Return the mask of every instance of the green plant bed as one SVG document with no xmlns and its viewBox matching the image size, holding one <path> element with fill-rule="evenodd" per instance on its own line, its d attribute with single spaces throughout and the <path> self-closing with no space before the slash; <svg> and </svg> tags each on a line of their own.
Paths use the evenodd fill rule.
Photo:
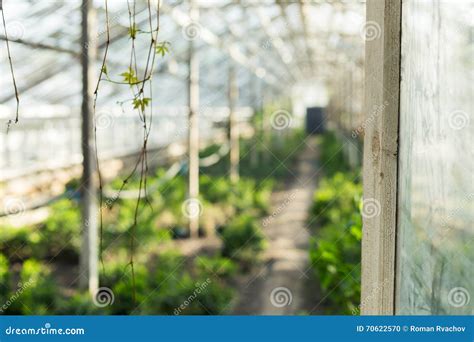
<svg viewBox="0 0 474 342">
<path fill-rule="evenodd" d="M 275 157 L 267 161 L 262 158 L 251 159 L 251 150 L 256 141 L 242 141 L 242 151 L 241 176 L 239 181 L 231 182 L 227 174 L 229 161 L 225 157 L 214 166 L 204 169 L 200 177 L 200 229 L 205 235 L 216 232 L 223 239 L 223 249 L 215 255 L 188 260 L 176 253 L 162 253 L 153 261 L 148 260 L 150 250 L 163 242 L 187 234 L 188 219 L 183 211 L 183 204 L 187 197 L 187 175 L 179 174 L 171 179 L 166 179 L 165 170 L 161 169 L 148 177 L 149 190 L 145 200 L 140 202 L 135 225 L 136 200 L 117 197 L 105 198 L 102 206 L 103 224 L 102 244 L 106 270 L 101 270 L 101 285 L 111 289 L 115 297 L 114 304 L 103 307 L 97 306 L 87 292 L 61 288 L 53 280 L 51 269 L 40 262 L 55 257 L 77 267 L 81 242 L 81 218 L 78 198 L 64 198 L 51 205 L 49 218 L 39 225 L 17 228 L 2 227 L 0 231 L 0 252 L 9 258 L 0 258 L 0 299 L 7 298 L 18 290 L 12 283 L 12 278 L 20 278 L 20 283 L 34 278 L 32 285 L 25 290 L 21 300 L 11 305 L 6 312 L 15 314 L 224 314 L 234 296 L 230 284 L 238 272 L 248 270 L 259 261 L 259 256 L 265 247 L 265 239 L 259 224 L 261 217 L 269 212 L 271 194 L 278 178 L 284 176 L 288 170 L 281 168 L 280 160 L 292 161 L 301 138 L 297 133 L 288 135 L 282 139 L 268 140 L 268 145 Z M 132 237 L 136 243 L 134 277 L 129 266 L 130 243 Z M 9 277 L 9 263 L 27 259 L 13 277 Z M 139 188 L 139 179 L 132 177 L 125 188 L 130 193 Z M 106 186 L 116 191 L 122 187 L 123 179 L 118 178 Z M 77 194 L 77 182 L 73 181 L 68 185 L 68 194 Z M 217 144 L 202 152 L 203 157 L 213 154 L 218 148 Z"/>
<path fill-rule="evenodd" d="M 264 147 L 271 150 L 272 156 L 268 162 L 259 156 L 255 159 L 251 156 L 260 136 L 253 139 L 241 141 L 241 179 L 235 183 L 230 182 L 228 175 L 228 157 L 223 157 L 220 162 L 209 168 L 203 168 L 200 180 L 201 195 L 200 199 L 203 209 L 200 219 L 201 225 L 200 229 L 204 235 L 212 234 L 218 230 L 224 231 L 227 224 L 232 218 L 243 213 L 258 217 L 268 214 L 270 206 L 270 196 L 280 171 L 287 174 L 278 160 L 290 160 L 295 157 L 295 150 L 303 137 L 302 131 L 295 131 L 278 138 L 270 138 Z M 123 178 L 117 178 L 107 185 L 117 192 L 118 197 L 104 198 L 102 209 L 103 225 L 102 245 L 107 253 L 114 253 L 114 249 L 126 248 L 130 243 L 129 233 L 133 233 L 141 245 L 146 245 L 148 241 L 161 241 L 171 238 L 187 237 L 188 220 L 183 213 L 183 204 L 187 197 L 187 176 L 180 174 L 171 179 L 165 179 L 166 170 L 160 169 L 146 180 L 149 188 L 153 190 L 140 202 L 136 226 L 135 219 L 136 200 L 121 198 L 118 190 L 123 186 Z M 62 199 L 49 206 L 50 215 L 44 223 L 29 227 L 15 228 L 3 227 L 0 231 L 0 252 L 7 256 L 10 260 L 17 261 L 29 258 L 44 259 L 58 257 L 77 263 L 81 241 L 81 220 L 78 193 L 78 180 L 73 180 L 67 184 L 67 193 L 76 197 Z M 137 190 L 139 186 L 139 177 L 132 177 L 127 182 L 125 190 Z M 220 145 L 211 145 L 200 153 L 204 157 L 213 154 L 219 149 Z"/>
<path fill-rule="evenodd" d="M 333 222 L 343 222 L 353 214 L 361 198 L 362 192 L 362 186 L 358 182 L 358 178 L 354 173 L 346 172 L 347 173 L 338 172 L 331 177 L 324 177 L 321 181 L 318 188 L 314 194 L 309 219 L 313 227 L 321 227 Z"/>
<path fill-rule="evenodd" d="M 350 168 L 348 163 L 344 155 L 343 151 L 344 143 L 340 141 L 337 137 L 335 132 L 331 131 L 327 131 L 326 133 L 319 138 L 320 162 L 321 166 L 326 175 L 331 175 L 337 172 L 349 172 Z"/>
<path fill-rule="evenodd" d="M 225 227 L 221 235 L 223 242 L 223 248 L 222 252 L 223 256 L 233 259 L 239 262 L 242 268 L 246 271 L 257 261 L 259 254 L 266 248 L 266 241 L 259 223 L 255 217 L 247 214 L 242 215 L 234 218 L 227 227 Z"/>
<path fill-rule="evenodd" d="M 360 300 L 360 246 L 362 233 L 360 224 L 353 224 L 347 227 L 341 227 L 337 225 L 330 225 L 325 227 L 317 236 L 312 238 L 310 248 L 310 258 L 312 267 L 316 274 L 322 289 L 328 296 L 327 298 L 333 313 L 344 314 L 352 314 L 357 307 Z"/>
<path fill-rule="evenodd" d="M 185 258 L 173 250 L 161 253 L 155 260 L 146 266 L 140 265 L 135 267 L 135 279 L 133 279 L 130 267 L 124 268 L 118 264 L 108 269 L 108 274 L 104 275 L 103 282 L 106 286 L 110 286 L 115 297 L 114 303 L 106 309 L 108 314 L 162 314 L 171 315 L 183 314 L 187 315 L 194 314 L 204 315 L 215 314 L 225 310 L 233 296 L 232 291 L 224 280 L 231 275 L 235 266 L 231 261 L 218 258 L 199 258 L 189 265 Z"/>
<path fill-rule="evenodd" d="M 81 242 L 81 223 L 79 207 L 77 203 L 73 200 L 67 199 L 62 199 L 48 207 L 50 212 L 48 217 L 43 223 L 33 226 L 19 227 L 3 227 L 0 231 L 0 250 L 12 260 L 17 261 L 29 258 L 42 259 L 47 259 L 60 257 L 64 260 L 69 260 L 75 263 L 78 259 L 78 254 Z"/>
<path fill-rule="evenodd" d="M 362 199 L 362 188 L 357 172 L 348 171 L 347 163 L 342 159 L 342 152 L 334 134 L 328 133 L 322 137 L 321 148 L 321 160 L 324 176 L 315 192 L 308 220 L 310 226 L 314 232 L 310 245 L 310 257 L 311 265 L 326 299 L 326 306 L 332 314 L 352 314 L 357 311 L 360 300 L 360 272 L 362 225 L 360 210 Z"/>
<path fill-rule="evenodd" d="M 57 307 L 54 313 L 56 315 L 104 315 L 107 311 L 103 308 L 96 306 L 92 300 L 91 295 L 87 292 L 79 292 L 70 296 L 60 297 L 57 301 Z"/>
<path fill-rule="evenodd" d="M 4 311 L 5 310 L 1 307 L 7 302 L 10 290 L 10 277 L 9 264 L 8 260 L 4 255 L 0 254 L 0 309 L 0 313 Z"/>
<path fill-rule="evenodd" d="M 68 315 L 102 315 L 106 314 L 123 315 L 138 314 L 193 315 L 225 314 L 233 297 L 233 290 L 229 287 L 228 280 L 235 275 L 237 268 L 232 260 L 217 256 L 209 257 L 199 257 L 193 260 L 188 260 L 174 250 L 160 253 L 154 260 L 136 260 L 132 277 L 132 268 L 120 257 L 111 263 L 107 263 L 105 269 L 101 273 L 100 286 L 106 290 L 101 290 L 94 300 L 88 292 L 76 291 L 60 291 L 53 279 L 50 268 L 36 260 L 31 259 L 24 262 L 19 275 L 18 287 L 10 288 L 7 258 L 1 260 L 0 271 L 2 289 L 1 293 L 6 303 L 12 304 L 0 312 L 1 313 L 17 315 L 43 315 L 47 314 Z M 7 302 L 7 298 L 13 299 Z"/>
<path fill-rule="evenodd" d="M 58 298 L 57 286 L 52 279 L 50 267 L 43 264 L 39 261 L 32 259 L 28 259 L 23 263 L 18 284 L 11 290 L 12 298 L 16 298 L 6 310 L 6 314 L 39 315 L 45 315 L 55 311 Z"/>
</svg>

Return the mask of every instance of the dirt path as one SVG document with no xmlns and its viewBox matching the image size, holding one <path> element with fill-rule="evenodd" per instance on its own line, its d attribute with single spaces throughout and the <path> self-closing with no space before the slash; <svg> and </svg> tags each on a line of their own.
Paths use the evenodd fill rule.
<svg viewBox="0 0 474 342">
<path fill-rule="evenodd" d="M 308 269 L 309 261 L 308 252 L 310 235 L 305 226 L 308 211 L 316 185 L 317 175 L 317 153 L 314 140 L 308 140 L 303 146 L 298 159 L 295 165 L 286 165 L 290 171 L 290 180 L 284 191 L 274 193 L 272 200 L 272 206 L 271 215 L 263 220 L 262 224 L 268 241 L 268 247 L 264 257 L 264 265 L 247 279 L 239 287 L 239 297 L 233 313 L 240 315 L 290 315 L 306 313 L 314 309 L 319 297 L 319 290 Z M 317 310 L 311 314 L 318 314 Z"/>
</svg>

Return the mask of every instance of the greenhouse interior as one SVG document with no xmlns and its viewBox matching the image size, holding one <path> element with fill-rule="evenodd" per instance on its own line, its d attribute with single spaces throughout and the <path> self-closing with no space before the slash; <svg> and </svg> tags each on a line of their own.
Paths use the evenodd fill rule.
<svg viewBox="0 0 474 342">
<path fill-rule="evenodd" d="M 474 315 L 473 138 L 474 1 L 466 0 L 87 0 L 0 0 L 2 19 L 0 33 L 0 315 Z"/>
</svg>

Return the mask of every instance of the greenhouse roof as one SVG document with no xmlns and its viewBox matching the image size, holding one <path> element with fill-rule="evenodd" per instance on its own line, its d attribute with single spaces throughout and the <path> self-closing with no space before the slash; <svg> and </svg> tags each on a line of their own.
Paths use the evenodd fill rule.
<svg viewBox="0 0 474 342">
<path fill-rule="evenodd" d="M 360 31 L 364 18 L 364 4 L 360 1 L 288 1 L 198 0 L 199 19 L 196 23 L 190 19 L 190 1 L 164 0 L 161 7 L 159 40 L 170 42 L 170 53 L 158 61 L 153 87 L 159 104 L 167 106 L 183 106 L 186 102 L 187 61 L 189 40 L 194 38 L 199 52 L 201 79 L 201 104 L 217 106 L 226 104 L 227 71 L 230 59 L 236 64 L 240 91 L 240 104 L 247 105 L 255 101 L 259 78 L 263 82 L 266 96 L 277 94 L 302 81 L 320 80 L 329 81 L 337 63 L 350 60 L 361 66 L 363 58 L 363 38 Z M 80 46 L 81 18 L 79 0 L 59 1 L 46 0 L 36 1 L 21 0 L 3 2 L 7 30 L 16 78 L 23 106 L 43 104 L 65 105 L 71 107 L 79 107 L 81 101 Z M 110 74 L 119 75 L 127 66 L 127 58 L 121 58 L 120 51 L 129 51 L 129 18 L 127 1 L 108 1 L 111 50 L 107 64 Z M 97 67 L 98 73 L 107 38 L 104 1 L 94 1 L 98 19 L 95 43 L 99 49 L 97 56 Z M 0 102 L 14 110 L 15 98 L 10 76 L 0 79 Z M 123 87 L 108 84 L 103 86 L 98 104 L 113 103 L 123 97 Z M 136 1 L 136 19 L 138 28 L 144 30 L 148 22 L 147 1 Z M 2 48 L 0 52 L 0 74 L 10 75 L 6 49 Z M 137 54 L 145 53 L 146 45 L 137 39 Z M 2 29 L 1 40 L 6 40 Z M 157 0 L 152 5 L 157 7 Z"/>
</svg>

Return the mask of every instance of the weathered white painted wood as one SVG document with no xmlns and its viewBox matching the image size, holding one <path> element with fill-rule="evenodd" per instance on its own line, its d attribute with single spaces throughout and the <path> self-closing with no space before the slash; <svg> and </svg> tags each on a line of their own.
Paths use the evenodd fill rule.
<svg viewBox="0 0 474 342">
<path fill-rule="evenodd" d="M 82 15 L 82 26 L 81 40 L 82 52 L 81 56 L 82 74 L 82 138 L 83 170 L 81 186 L 82 212 L 82 232 L 83 236 L 80 257 L 80 273 L 79 282 L 81 287 L 89 290 L 92 295 L 96 293 L 99 283 L 98 258 L 99 249 L 98 240 L 98 227 L 97 218 L 98 214 L 97 197 L 97 166 L 95 160 L 94 133 L 92 101 L 93 103 L 92 95 L 94 92 L 94 75 L 95 71 L 92 63 L 95 59 L 96 50 L 94 44 L 90 44 L 95 25 L 95 12 L 92 2 L 88 0 L 83 0 L 81 9 Z"/>
<path fill-rule="evenodd" d="M 397 158 L 398 140 L 400 49 L 400 32 L 401 0 L 371 0 L 367 2 L 366 43 L 366 68 L 365 123 L 363 180 L 364 190 L 362 255 L 362 279 L 361 314 L 394 314 L 395 250 L 397 200 Z"/>
<path fill-rule="evenodd" d="M 229 80 L 228 78 L 229 86 L 228 94 L 229 108 L 229 129 L 230 151 L 230 178 L 232 182 L 237 182 L 239 178 L 239 162 L 240 158 L 239 137 L 239 124 L 236 109 L 239 94 L 235 71 L 233 66 L 230 66 L 229 73 Z"/>
<path fill-rule="evenodd" d="M 194 39 L 190 39 L 189 46 L 189 78 L 188 82 L 189 108 L 189 134 L 188 138 L 189 164 L 189 180 L 188 184 L 189 196 L 185 210 L 189 219 L 190 237 L 198 238 L 199 220 L 199 204 L 198 200 L 199 192 L 199 123 L 198 119 L 199 105 L 199 58 L 195 46 Z M 196 23 L 199 19 L 199 10 L 194 1 L 191 3 L 190 16 L 191 20 Z"/>
</svg>

